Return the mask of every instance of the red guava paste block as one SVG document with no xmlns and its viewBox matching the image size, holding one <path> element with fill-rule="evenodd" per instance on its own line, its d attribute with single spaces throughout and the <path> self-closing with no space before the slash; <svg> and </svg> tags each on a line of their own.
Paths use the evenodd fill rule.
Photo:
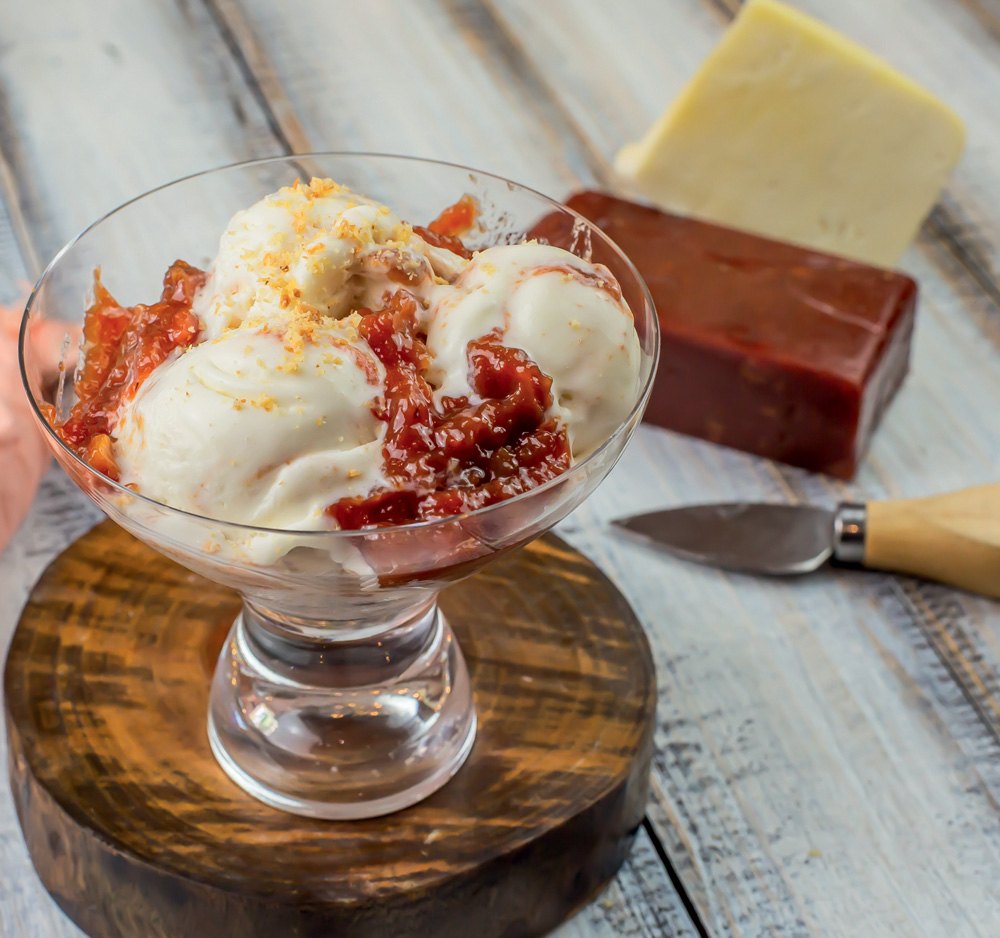
<svg viewBox="0 0 1000 938">
<path fill-rule="evenodd" d="M 880 419 L 907 373 L 918 285 L 905 275 L 686 217 L 680 217 L 602 193 L 587 191 L 570 196 L 566 204 L 599 226 L 632 259 L 651 291 L 662 331 L 661 356 L 646 420 L 664 427 L 803 468 L 846 479 L 852 478 Z"/>
</svg>

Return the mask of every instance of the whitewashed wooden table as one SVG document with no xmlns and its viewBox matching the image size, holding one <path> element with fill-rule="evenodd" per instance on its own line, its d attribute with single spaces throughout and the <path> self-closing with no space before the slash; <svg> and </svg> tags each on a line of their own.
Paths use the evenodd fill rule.
<svg viewBox="0 0 1000 938">
<path fill-rule="evenodd" d="M 922 284 L 914 369 L 851 487 L 646 427 L 598 494 L 560 529 L 616 579 L 646 623 L 659 671 L 659 726 L 647 823 L 615 884 L 559 932 L 560 938 L 623 936 L 812 936 L 994 938 L 1000 931 L 1000 606 L 924 583 L 881 575 L 829 571 L 794 583 L 757 580 L 668 561 L 609 534 L 608 518 L 649 507 L 710 499 L 820 500 L 922 494 L 996 479 L 1000 471 L 1000 0 L 796 0 L 799 5 L 864 43 L 948 100 L 968 122 L 969 147 L 945 197 L 902 264 Z M 736 0 L 283 0 L 1 0 L 0 22 L 0 301 L 11 300 L 70 235 L 123 200 L 186 173 L 251 157 L 318 149 L 390 151 L 458 161 L 511 177 L 558 197 L 581 184 L 608 183 L 610 160 L 620 143 L 641 133 L 706 54 L 735 10 Z M 52 469 L 23 528 L 0 560 L 0 628 L 6 644 L 30 585 L 53 556 L 98 519 L 61 473 Z M 32 873 L 5 785 L 0 788 L 0 937 L 77 936 Z"/>
</svg>

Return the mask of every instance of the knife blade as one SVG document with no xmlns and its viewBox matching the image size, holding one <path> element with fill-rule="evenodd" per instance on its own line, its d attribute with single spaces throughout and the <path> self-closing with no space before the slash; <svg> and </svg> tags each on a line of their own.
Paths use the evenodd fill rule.
<svg viewBox="0 0 1000 938">
<path fill-rule="evenodd" d="M 847 563 L 860 563 L 864 556 L 865 506 L 846 503 L 832 509 L 801 505 L 746 503 L 723 503 L 688 506 L 641 514 L 612 521 L 615 526 L 645 541 L 653 543 L 684 559 L 731 570 L 768 575 L 792 575 L 812 572 L 832 558 Z"/>
</svg>

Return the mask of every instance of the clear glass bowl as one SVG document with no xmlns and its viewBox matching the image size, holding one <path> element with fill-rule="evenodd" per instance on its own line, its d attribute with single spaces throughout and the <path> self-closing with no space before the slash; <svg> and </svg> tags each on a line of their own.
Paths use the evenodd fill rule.
<svg viewBox="0 0 1000 938">
<path fill-rule="evenodd" d="M 439 788 L 458 770 L 474 744 L 476 722 L 473 695 L 461 650 L 436 604 L 439 590 L 542 534 L 585 500 L 614 465 L 641 417 L 650 390 L 658 349 L 658 324 L 648 292 L 632 264 L 602 233 L 579 216 L 536 192 L 489 174 L 450 164 L 395 156 L 334 153 L 253 161 L 188 177 L 148 193 L 118 208 L 66 245 L 49 265 L 29 299 L 21 332 L 21 372 L 37 418 L 59 463 L 101 509 L 131 534 L 189 569 L 239 592 L 244 604 L 221 653 L 211 691 L 207 733 L 220 766 L 248 793 L 282 810 L 314 817 L 363 819 L 410 806 Z M 231 215 L 285 184 L 312 176 L 330 177 L 382 202 L 415 224 L 426 223 L 465 192 L 480 200 L 484 229 L 472 247 L 519 241 L 537 225 L 554 242 L 609 266 L 633 311 L 641 346 L 641 389 L 629 416 L 597 450 L 555 480 L 505 502 L 450 519 L 363 531 L 284 531 L 226 523 L 174 509 L 134 493 L 95 471 L 63 444 L 40 414 L 44 402 L 65 414 L 73 402 L 72 381 L 51 382 L 51 331 L 31 328 L 39 319 L 66 321 L 64 354 L 74 346 L 98 265 L 105 285 L 125 305 L 154 300 L 165 270 L 177 257 L 206 268 Z"/>
</svg>

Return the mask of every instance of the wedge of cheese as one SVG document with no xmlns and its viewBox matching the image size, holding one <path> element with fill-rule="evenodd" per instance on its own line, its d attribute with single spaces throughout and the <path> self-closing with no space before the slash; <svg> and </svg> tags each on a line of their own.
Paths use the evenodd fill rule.
<svg viewBox="0 0 1000 938">
<path fill-rule="evenodd" d="M 719 223 L 879 265 L 893 265 L 915 235 L 964 148 L 963 122 L 941 101 L 873 55 L 822 24 L 775 0 L 749 0 L 693 79 L 640 142 L 622 148 L 615 163 L 619 173 L 652 202 L 667 210 L 699 216 Z"/>
</svg>

